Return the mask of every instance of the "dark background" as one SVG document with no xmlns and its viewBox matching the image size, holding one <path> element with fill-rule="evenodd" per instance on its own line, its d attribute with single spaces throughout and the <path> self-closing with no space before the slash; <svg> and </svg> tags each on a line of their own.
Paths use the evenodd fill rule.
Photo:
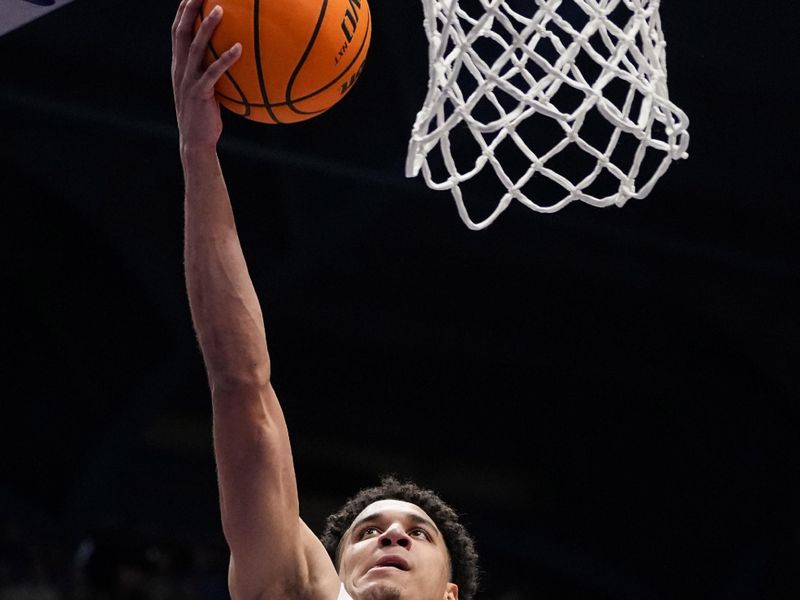
<svg viewBox="0 0 800 600">
<path fill-rule="evenodd" d="M 354 491 L 390 471 L 436 489 L 463 514 L 484 561 L 483 599 L 797 598 L 800 571 L 798 353 L 797 149 L 796 10 L 792 2 L 663 2 L 672 99 L 692 118 L 690 159 L 675 163 L 648 198 L 601 210 L 577 203 L 554 215 L 536 214 L 516 204 L 484 232 L 471 232 L 460 221 L 450 195 L 403 176 L 408 135 L 427 86 L 427 48 L 419 1 L 373 1 L 374 40 L 362 78 L 344 102 L 314 120 L 282 128 L 256 124 L 227 113 L 220 152 L 254 282 L 264 304 L 275 382 L 292 433 L 303 515 L 314 529 Z M 172 2 L 77 2 L 0 38 L 0 188 L 3 223 L 3 344 L 0 493 L 3 527 L 2 584 L 8 589 L 38 578 L 70 595 L 123 597 L 120 564 L 145 588 L 183 597 L 224 597 L 225 553 L 220 532 L 210 432 L 210 404 L 202 362 L 192 331 L 182 276 L 182 184 L 169 75 Z"/>
</svg>

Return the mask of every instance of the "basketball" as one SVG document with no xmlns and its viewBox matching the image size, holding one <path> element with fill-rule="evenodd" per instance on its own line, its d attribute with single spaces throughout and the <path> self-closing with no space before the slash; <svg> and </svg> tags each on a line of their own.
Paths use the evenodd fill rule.
<svg viewBox="0 0 800 600">
<path fill-rule="evenodd" d="M 241 57 L 216 84 L 215 93 L 220 104 L 235 113 L 252 120 L 270 124 L 292 123 L 306 120 L 325 112 L 338 102 L 352 89 L 362 70 L 371 40 L 371 15 L 367 0 L 271 0 L 267 2 L 247 0 L 205 0 L 196 28 L 217 4 L 223 8 L 223 17 L 210 42 L 205 59 L 208 65 L 236 42 L 243 44 Z"/>
</svg>

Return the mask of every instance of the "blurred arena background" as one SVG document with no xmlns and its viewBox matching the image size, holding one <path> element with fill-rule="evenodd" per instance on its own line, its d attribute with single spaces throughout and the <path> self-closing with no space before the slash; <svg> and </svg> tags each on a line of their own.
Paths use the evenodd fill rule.
<svg viewBox="0 0 800 600">
<path fill-rule="evenodd" d="M 797 599 L 800 568 L 798 342 L 797 69 L 794 2 L 662 2 L 672 98 L 692 118 L 690 159 L 675 164 L 647 199 L 604 210 L 576 204 L 550 217 L 513 206 L 485 232 L 467 231 L 447 193 L 436 193 L 403 175 L 408 134 L 427 86 L 427 49 L 420 2 L 371 0 L 375 34 L 363 76 L 348 97 L 322 117 L 284 128 L 255 124 L 226 113 L 221 155 L 254 282 L 264 304 L 276 386 L 293 436 L 303 515 L 314 529 L 355 490 L 389 471 L 433 487 L 458 508 L 476 536 L 485 574 L 481 600 Z M 190 321 L 182 274 L 182 185 L 170 84 L 170 29 L 176 2 L 77 1 L 0 37 L 0 176 L 3 216 L 3 368 L 0 479 L 0 599 L 225 599 L 226 550 L 221 536 L 211 444 L 209 393 Z"/>
</svg>

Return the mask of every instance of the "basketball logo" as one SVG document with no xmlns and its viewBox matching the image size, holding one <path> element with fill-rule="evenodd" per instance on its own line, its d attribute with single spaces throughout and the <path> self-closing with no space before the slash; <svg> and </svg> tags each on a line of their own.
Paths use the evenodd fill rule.
<svg viewBox="0 0 800 600">
<path fill-rule="evenodd" d="M 242 56 L 218 81 L 215 90 L 218 101 L 231 111 L 252 120 L 272 124 L 300 122 L 321 114 L 341 100 L 352 88 L 361 73 L 371 40 L 371 14 L 367 0 L 205 0 L 197 26 L 216 5 L 223 7 L 224 15 L 209 44 L 205 64 L 209 64 L 236 42 L 242 43 Z"/>
</svg>

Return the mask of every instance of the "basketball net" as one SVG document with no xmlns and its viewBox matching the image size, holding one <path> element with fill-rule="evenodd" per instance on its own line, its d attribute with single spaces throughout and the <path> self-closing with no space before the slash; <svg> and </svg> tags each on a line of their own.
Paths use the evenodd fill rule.
<svg viewBox="0 0 800 600">
<path fill-rule="evenodd" d="M 598 207 L 623 206 L 629 198 L 645 198 L 673 160 L 686 158 L 689 140 L 687 115 L 668 99 L 665 44 L 659 16 L 659 0 L 534 0 L 471 0 L 422 0 L 430 61 L 428 94 L 412 129 L 405 171 L 408 178 L 422 173 L 427 184 L 433 190 L 451 190 L 462 219 L 470 229 L 484 229 L 515 200 L 538 212 L 556 212 L 576 199 Z M 499 181 L 500 200 L 486 219 L 474 221 L 466 209 L 461 188 L 468 181 L 489 167 Z M 584 173 L 558 168 L 558 155 L 569 149 L 573 156 L 577 147 L 591 163 Z M 543 149 L 532 143 L 542 119 L 558 125 L 553 145 Z M 543 177 L 559 186 L 550 202 L 531 199 Z M 497 156 L 500 146 L 517 154 L 523 168 L 512 174 Z M 472 151 L 465 159 L 460 140 L 466 138 Z M 594 124 L 601 115 L 605 128 L 600 136 Z M 645 173 L 644 163 L 653 167 Z"/>
</svg>

